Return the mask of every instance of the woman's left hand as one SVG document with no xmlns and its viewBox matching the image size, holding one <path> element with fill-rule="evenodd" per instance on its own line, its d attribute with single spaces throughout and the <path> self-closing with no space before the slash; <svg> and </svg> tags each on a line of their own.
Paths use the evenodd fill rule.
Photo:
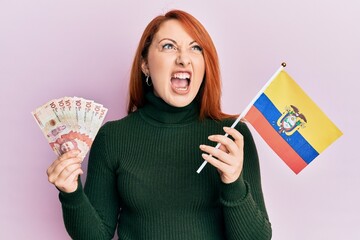
<svg viewBox="0 0 360 240">
<path fill-rule="evenodd" d="M 223 135 L 212 135 L 207 138 L 211 141 L 221 143 L 219 150 L 214 147 L 206 145 L 200 145 L 200 149 L 207 153 L 203 153 L 202 156 L 206 161 L 218 169 L 222 182 L 228 184 L 233 182 L 237 180 L 242 172 L 243 164 L 243 148 L 244 144 L 243 137 L 235 128 L 224 127 L 224 131 L 233 137 L 234 141 L 227 137 Z"/>
</svg>

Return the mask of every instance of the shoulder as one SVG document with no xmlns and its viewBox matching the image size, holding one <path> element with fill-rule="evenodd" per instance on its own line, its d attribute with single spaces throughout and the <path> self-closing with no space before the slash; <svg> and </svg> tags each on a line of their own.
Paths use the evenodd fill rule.
<svg viewBox="0 0 360 240">
<path fill-rule="evenodd" d="M 120 119 L 116 120 L 109 121 L 104 124 L 101 128 L 101 131 L 106 132 L 113 132 L 113 131 L 129 127 L 139 120 L 139 116 L 138 112 L 134 112 Z"/>
<path fill-rule="evenodd" d="M 99 145 L 118 146 L 116 147 L 122 146 L 126 143 L 128 138 L 133 135 L 134 130 L 138 124 L 133 123 L 139 121 L 137 115 L 139 115 L 135 112 L 117 120 L 107 121 L 99 130 L 96 136 L 94 141 L 95 145 Z"/>
<path fill-rule="evenodd" d="M 137 112 L 134 112 L 120 119 L 116 120 L 107 121 L 99 130 L 97 134 L 98 137 L 102 137 L 108 139 L 120 139 L 126 137 L 129 133 L 130 135 L 132 131 L 137 128 L 137 127 L 141 121 L 140 117 L 139 117 Z"/>
</svg>

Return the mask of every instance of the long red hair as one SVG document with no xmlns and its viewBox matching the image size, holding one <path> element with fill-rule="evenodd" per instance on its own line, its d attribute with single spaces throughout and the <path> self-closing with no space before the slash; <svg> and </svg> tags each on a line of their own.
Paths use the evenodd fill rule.
<svg viewBox="0 0 360 240">
<path fill-rule="evenodd" d="M 200 109 L 200 114 L 199 118 L 203 119 L 207 117 L 217 120 L 232 117 L 232 116 L 226 114 L 221 111 L 221 86 L 219 62 L 216 49 L 210 36 L 202 24 L 190 14 L 180 10 L 172 10 L 163 15 L 158 16 L 149 23 L 145 29 L 139 43 L 132 66 L 129 87 L 129 96 L 128 113 L 134 112 L 135 110 L 145 105 L 145 92 L 150 89 L 145 82 L 145 76 L 142 71 L 141 66 L 143 59 L 147 59 L 149 47 L 151 44 L 155 34 L 157 33 L 162 23 L 171 19 L 175 19 L 179 21 L 190 36 L 202 47 L 205 64 L 205 74 L 202 85 L 198 94 L 198 98 Z"/>
</svg>

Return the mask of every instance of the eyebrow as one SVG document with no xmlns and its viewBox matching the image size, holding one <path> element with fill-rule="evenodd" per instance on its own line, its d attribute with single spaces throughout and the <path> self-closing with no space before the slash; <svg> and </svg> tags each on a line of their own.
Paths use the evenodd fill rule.
<svg viewBox="0 0 360 240">
<path fill-rule="evenodd" d="M 168 40 L 174 43 L 175 44 L 176 44 L 178 43 L 174 40 L 170 38 L 165 38 L 161 39 L 158 43 L 159 43 L 165 40 Z M 189 46 L 196 42 L 196 40 L 193 40 L 193 41 L 189 43 Z"/>
</svg>

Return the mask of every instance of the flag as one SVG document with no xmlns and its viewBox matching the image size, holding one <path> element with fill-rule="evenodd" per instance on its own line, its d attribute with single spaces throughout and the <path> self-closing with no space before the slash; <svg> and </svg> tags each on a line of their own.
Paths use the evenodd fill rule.
<svg viewBox="0 0 360 240">
<path fill-rule="evenodd" d="M 271 80 L 263 88 L 243 113 L 244 117 L 283 161 L 297 174 L 309 164 L 332 143 L 343 134 L 334 124 L 289 75 L 282 69 L 281 67 Z"/>
</svg>

